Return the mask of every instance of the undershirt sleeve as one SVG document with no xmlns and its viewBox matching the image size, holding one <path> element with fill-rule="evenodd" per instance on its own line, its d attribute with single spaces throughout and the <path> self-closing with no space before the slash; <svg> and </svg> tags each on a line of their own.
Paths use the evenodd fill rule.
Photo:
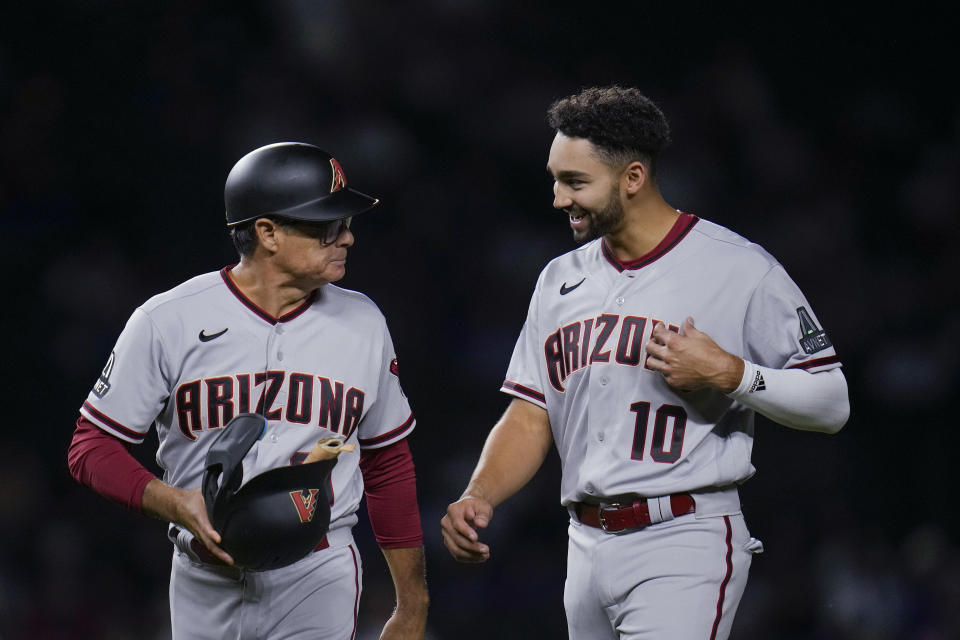
<svg viewBox="0 0 960 640">
<path fill-rule="evenodd" d="M 69 470 L 74 479 L 108 499 L 136 513 L 142 513 L 142 498 L 146 486 L 156 476 L 135 459 L 123 441 L 107 433 L 82 415 L 78 420 L 67 454 Z"/>
<path fill-rule="evenodd" d="M 738 387 L 727 396 L 777 422 L 790 428 L 828 433 L 836 433 L 843 427 L 849 417 L 850 409 L 846 379 L 839 367 L 813 374 L 801 369 L 778 369 L 760 366 L 744 359 L 744 374 Z"/>
<path fill-rule="evenodd" d="M 423 546 L 423 537 L 416 492 L 416 475 L 411 451 L 405 438 L 395 443 L 378 449 L 363 450 L 361 454 L 360 467 L 363 476 L 368 515 L 375 538 L 381 548 L 406 548 Z"/>
</svg>

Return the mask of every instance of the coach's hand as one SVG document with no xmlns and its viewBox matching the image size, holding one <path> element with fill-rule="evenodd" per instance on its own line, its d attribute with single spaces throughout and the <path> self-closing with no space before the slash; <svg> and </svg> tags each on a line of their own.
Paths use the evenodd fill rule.
<svg viewBox="0 0 960 640">
<path fill-rule="evenodd" d="M 445 546 L 456 560 L 467 563 L 478 563 L 487 561 L 490 556 L 490 551 L 488 546 L 480 542 L 477 530 L 487 527 L 493 515 L 493 508 L 488 501 L 468 495 L 449 505 L 446 514 L 441 520 L 442 533 Z"/>
<path fill-rule="evenodd" d="M 233 559 L 228 553 L 218 546 L 222 538 L 209 521 L 204 501 L 200 489 L 185 490 L 170 486 L 155 477 L 147 485 L 143 493 L 142 508 L 145 513 L 159 519 L 174 523 L 186 528 L 215 556 L 228 565 L 233 565 Z"/>
<path fill-rule="evenodd" d="M 731 392 L 739 385 L 744 369 L 743 360 L 723 350 L 705 333 L 697 329 L 692 318 L 688 317 L 684 322 L 679 333 L 669 331 L 665 325 L 658 322 L 646 347 L 648 355 L 647 366 L 660 373 L 671 387 L 683 391 L 691 391 L 704 388 L 715 388 L 725 393 Z"/>
</svg>

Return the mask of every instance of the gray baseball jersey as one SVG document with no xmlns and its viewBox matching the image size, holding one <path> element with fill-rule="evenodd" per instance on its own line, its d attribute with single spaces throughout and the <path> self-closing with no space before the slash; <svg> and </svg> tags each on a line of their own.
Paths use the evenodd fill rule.
<svg viewBox="0 0 960 640">
<path fill-rule="evenodd" d="M 386 446 L 408 436 L 416 424 L 398 378 L 394 348 L 383 315 L 367 296 L 328 284 L 317 291 L 297 309 L 275 319 L 244 296 L 229 277 L 229 268 L 196 277 L 169 291 L 151 298 L 134 312 L 118 340 L 105 369 L 80 412 L 104 430 L 127 442 L 140 443 L 154 424 L 159 438 L 157 457 L 167 483 L 180 488 L 199 487 L 206 453 L 217 432 L 238 412 L 258 412 L 269 418 L 267 434 L 255 449 L 254 469 L 245 469 L 245 478 L 275 467 L 300 463 L 319 437 L 336 435 L 365 449 Z M 363 490 L 358 451 L 341 454 L 332 474 L 331 530 L 354 525 Z"/>
<path fill-rule="evenodd" d="M 550 262 L 540 275 L 501 390 L 546 408 L 562 463 L 561 503 L 624 495 L 656 496 L 740 484 L 752 475 L 753 412 L 714 389 L 683 393 L 670 388 L 659 374 L 645 367 L 645 346 L 657 321 L 677 332 L 687 315 L 723 349 L 762 366 L 822 371 L 840 366 L 836 353 L 806 299 L 782 267 L 767 251 L 725 228 L 683 213 L 669 234 L 652 252 L 628 264 L 618 261 L 599 238 Z"/>
</svg>

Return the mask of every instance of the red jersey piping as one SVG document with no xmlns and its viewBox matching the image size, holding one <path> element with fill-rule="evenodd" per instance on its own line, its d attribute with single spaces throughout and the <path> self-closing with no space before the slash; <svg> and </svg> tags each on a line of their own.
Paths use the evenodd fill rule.
<svg viewBox="0 0 960 640">
<path fill-rule="evenodd" d="M 643 267 L 655 261 L 673 249 L 689 232 L 699 220 L 697 216 L 682 212 L 674 225 L 656 247 L 646 254 L 634 260 L 623 262 L 616 258 L 607 245 L 605 239 L 601 240 L 601 247 L 604 257 L 620 272 L 627 270 L 635 270 Z"/>
<path fill-rule="evenodd" d="M 220 273 L 226 285 L 231 292 L 241 303 L 258 316 L 272 325 L 282 322 L 287 322 L 297 317 L 307 310 L 313 303 L 317 296 L 318 290 L 314 290 L 300 306 L 278 318 L 276 318 L 247 298 L 235 283 L 229 273 L 235 265 L 231 265 L 223 268 Z"/>
<path fill-rule="evenodd" d="M 412 412 L 405 422 L 399 426 L 385 433 L 368 439 L 358 438 L 361 447 L 376 445 L 387 441 L 405 431 L 414 423 L 414 417 Z"/>
</svg>

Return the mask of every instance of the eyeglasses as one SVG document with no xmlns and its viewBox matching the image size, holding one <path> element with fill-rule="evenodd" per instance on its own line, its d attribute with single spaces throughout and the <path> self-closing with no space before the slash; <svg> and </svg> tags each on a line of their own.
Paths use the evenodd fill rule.
<svg viewBox="0 0 960 640">
<path fill-rule="evenodd" d="M 297 221 L 290 224 L 299 232 L 307 236 L 318 240 L 323 244 L 331 244 L 335 242 L 345 230 L 349 229 L 353 216 L 341 219 L 325 222 L 311 222 Z"/>
</svg>

